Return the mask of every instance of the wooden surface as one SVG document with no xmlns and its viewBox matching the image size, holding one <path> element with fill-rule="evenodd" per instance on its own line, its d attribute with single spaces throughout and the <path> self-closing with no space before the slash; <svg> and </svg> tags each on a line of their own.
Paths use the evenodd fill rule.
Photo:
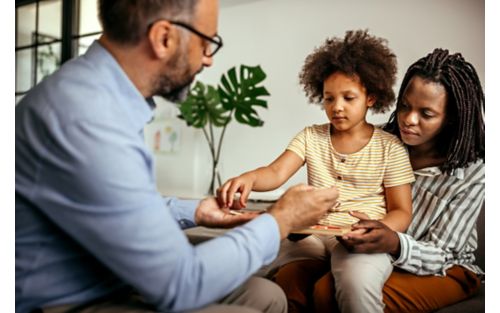
<svg viewBox="0 0 500 313">
<path fill-rule="evenodd" d="M 311 227 L 306 229 L 304 229 L 290 232 L 293 234 L 311 234 L 322 235 L 341 236 L 351 231 L 350 227 L 336 227 L 319 225 L 315 225 Z"/>
</svg>

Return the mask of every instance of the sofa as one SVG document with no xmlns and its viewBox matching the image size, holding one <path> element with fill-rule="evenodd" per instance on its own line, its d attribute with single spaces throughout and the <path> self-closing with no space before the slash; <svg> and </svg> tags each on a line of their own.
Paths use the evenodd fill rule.
<svg viewBox="0 0 500 313">
<path fill-rule="evenodd" d="M 485 283 L 483 282 L 478 294 L 468 299 L 441 309 L 435 312 L 440 313 L 476 313 L 485 312 Z M 478 248 L 475 253 L 476 257 L 476 263 L 485 271 L 485 210 L 483 204 L 483 207 L 478 218 L 477 224 L 478 236 Z M 190 241 L 194 244 L 199 243 L 222 234 L 225 230 L 216 229 L 212 229 L 201 227 L 195 227 L 185 231 Z"/>
</svg>

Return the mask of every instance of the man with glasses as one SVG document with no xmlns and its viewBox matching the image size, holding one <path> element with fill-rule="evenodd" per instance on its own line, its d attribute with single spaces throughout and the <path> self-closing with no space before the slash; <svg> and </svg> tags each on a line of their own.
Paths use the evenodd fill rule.
<svg viewBox="0 0 500 313">
<path fill-rule="evenodd" d="M 280 241 L 293 229 L 306 227 L 317 222 L 337 200 L 336 189 L 315 190 L 306 186 L 291 187 L 264 215 L 231 215 L 212 198 L 196 201 L 163 198 L 156 189 L 152 155 L 143 142 L 143 126 L 152 119 L 153 96 L 158 95 L 172 101 L 181 100 L 198 72 L 211 65 L 213 56 L 222 46 L 222 39 L 217 34 L 218 5 L 216 0 L 99 0 L 99 13 L 104 34 L 84 55 L 66 63 L 56 72 L 31 90 L 16 107 L 16 312 L 146 312 L 169 311 L 210 312 L 286 312 L 286 300 L 282 291 L 273 282 L 250 276 L 276 257 Z M 182 229 L 195 225 L 234 228 L 224 235 L 196 246 L 190 245 Z"/>
</svg>

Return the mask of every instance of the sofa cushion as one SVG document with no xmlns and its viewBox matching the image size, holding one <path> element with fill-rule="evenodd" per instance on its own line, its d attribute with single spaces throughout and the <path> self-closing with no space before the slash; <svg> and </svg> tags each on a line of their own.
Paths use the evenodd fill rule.
<svg viewBox="0 0 500 313">
<path fill-rule="evenodd" d="M 445 307 L 435 312 L 438 313 L 474 313 L 485 312 L 485 285 L 483 282 L 478 293 L 474 296 L 470 298 L 455 304 Z"/>
</svg>

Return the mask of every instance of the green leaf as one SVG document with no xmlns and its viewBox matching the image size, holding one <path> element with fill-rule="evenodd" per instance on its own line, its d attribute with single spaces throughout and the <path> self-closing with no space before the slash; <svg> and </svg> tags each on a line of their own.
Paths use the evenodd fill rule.
<svg viewBox="0 0 500 313">
<path fill-rule="evenodd" d="M 235 118 L 238 122 L 254 127 L 262 126 L 264 122 L 260 118 L 257 112 L 251 107 L 258 106 L 267 108 L 267 101 L 261 98 L 270 95 L 266 88 L 262 86 L 258 86 L 266 77 L 266 75 L 260 66 L 251 67 L 251 66 L 242 65 L 239 69 L 239 78 L 236 72 L 236 67 L 229 69 L 227 73 L 221 77 L 221 82 L 218 86 L 218 91 L 223 107 L 227 110 L 234 110 Z"/>
<path fill-rule="evenodd" d="M 181 114 L 179 117 L 185 120 L 188 126 L 192 126 L 196 128 L 204 128 L 209 120 L 215 127 L 222 127 L 230 121 L 229 111 L 223 107 L 220 101 L 219 94 L 213 86 L 209 85 L 205 85 L 198 81 L 190 91 L 186 100 L 178 105 Z"/>
</svg>

